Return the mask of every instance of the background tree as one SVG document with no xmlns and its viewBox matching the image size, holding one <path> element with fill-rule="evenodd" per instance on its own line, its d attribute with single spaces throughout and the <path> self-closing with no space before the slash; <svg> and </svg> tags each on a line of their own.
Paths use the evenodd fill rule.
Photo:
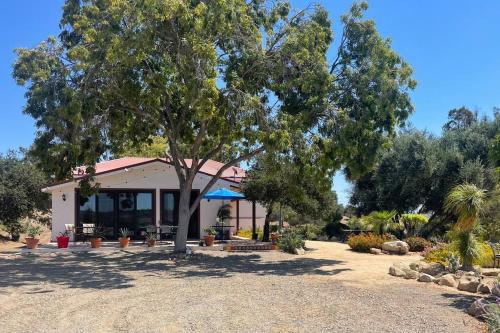
<svg viewBox="0 0 500 333">
<path fill-rule="evenodd" d="M 380 37 L 372 20 L 364 20 L 362 16 L 367 7 L 365 3 L 353 5 L 349 13 L 342 17 L 343 31 L 337 55 L 332 63 L 327 62 L 326 53 L 334 38 L 327 12 L 318 5 L 294 12 L 288 3 L 261 0 L 197 1 L 161 0 L 137 1 L 65 0 L 59 40 L 51 38 L 32 49 L 19 49 L 13 75 L 19 84 L 27 86 L 27 103 L 24 111 L 35 119 L 39 130 L 35 144 L 44 167 L 54 171 L 57 179 L 68 178 L 75 167 L 84 164 L 92 177 L 95 163 L 105 154 L 128 142 L 135 146 L 155 135 L 164 137 L 168 144 L 168 158 L 175 167 L 180 189 L 178 230 L 175 245 L 177 251 L 185 251 L 189 219 L 203 196 L 228 168 L 263 152 L 287 148 L 295 131 L 306 138 L 305 142 L 323 153 L 315 168 L 328 174 L 346 164 L 354 176 L 364 171 L 373 160 L 378 147 L 390 140 L 395 126 L 401 124 L 412 110 L 408 93 L 416 84 L 411 78 L 412 70 L 391 48 L 389 41 Z M 233 156 L 216 174 L 190 205 L 191 188 L 196 174 L 208 159 L 220 157 L 226 147 Z M 94 179 L 90 177 L 79 185 L 86 192 Z"/>
<path fill-rule="evenodd" d="M 453 109 L 448 112 L 448 122 L 443 126 L 443 130 L 447 131 L 450 130 L 458 130 L 466 128 L 477 122 L 477 112 L 473 112 L 464 106 L 457 109 Z"/>
<path fill-rule="evenodd" d="M 395 211 L 374 211 L 367 216 L 363 216 L 362 219 L 363 224 L 370 230 L 379 235 L 383 235 L 384 233 L 397 231 L 401 229 L 400 225 L 395 219 L 397 212 Z"/>
<path fill-rule="evenodd" d="M 48 208 L 47 195 L 41 192 L 42 187 L 46 184 L 46 179 L 41 171 L 36 168 L 36 166 L 18 152 L 11 151 L 6 155 L 0 155 L 0 225 L 10 234 L 13 239 L 17 239 L 22 230 L 21 219 L 32 215 L 36 209 L 43 210 Z"/>
<path fill-rule="evenodd" d="M 422 214 L 416 214 L 409 213 L 405 214 L 402 214 L 400 220 L 402 224 L 404 227 L 406 234 L 406 236 L 418 236 L 420 233 L 421 228 L 427 223 L 428 223 L 429 219 L 428 217 Z"/>
</svg>

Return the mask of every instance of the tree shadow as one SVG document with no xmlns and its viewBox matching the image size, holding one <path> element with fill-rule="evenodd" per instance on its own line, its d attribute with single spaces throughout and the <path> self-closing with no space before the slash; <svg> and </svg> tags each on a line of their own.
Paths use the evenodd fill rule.
<svg viewBox="0 0 500 333">
<path fill-rule="evenodd" d="M 226 278 L 238 274 L 293 276 L 310 274 L 321 275 L 333 275 L 349 270 L 335 267 L 342 261 L 335 260 L 317 259 L 302 257 L 292 257 L 278 261 L 264 260 L 261 255 L 253 253 L 249 254 L 232 254 L 224 257 L 202 253 L 198 253 L 187 259 L 174 262 L 170 260 L 173 256 L 171 252 L 165 251 L 143 251 L 139 252 L 123 251 L 111 252 L 81 252 L 58 254 L 30 254 L 9 256 L 0 260 L 0 287 L 11 287 L 36 286 L 41 283 L 57 284 L 71 288 L 96 289 L 112 289 L 131 288 L 138 277 L 157 276 L 168 276 L 172 278 L 206 277 L 213 278 Z M 43 291 L 39 289 L 27 291 L 38 293 L 51 291 Z"/>
<path fill-rule="evenodd" d="M 454 307 L 461 310 L 467 310 L 472 303 L 478 299 L 483 298 L 483 297 L 477 295 L 473 295 L 449 293 L 443 293 L 442 296 L 450 300 L 451 301 L 450 306 Z"/>
</svg>

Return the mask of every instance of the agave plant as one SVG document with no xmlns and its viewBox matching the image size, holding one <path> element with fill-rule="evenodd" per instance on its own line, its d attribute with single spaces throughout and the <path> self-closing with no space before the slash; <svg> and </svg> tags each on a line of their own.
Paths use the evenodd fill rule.
<svg viewBox="0 0 500 333">
<path fill-rule="evenodd" d="M 382 236 L 385 233 L 395 231 L 401 229 L 401 225 L 395 220 L 396 211 L 374 211 L 366 216 L 362 218 L 364 224 L 368 226 L 370 230 Z"/>
<path fill-rule="evenodd" d="M 444 207 L 447 212 L 455 214 L 459 217 L 456 225 L 458 229 L 465 231 L 471 231 L 474 227 L 478 219 L 480 213 L 484 208 L 486 201 L 486 191 L 472 184 L 462 184 L 454 187 L 448 194 L 444 204 Z"/>
</svg>

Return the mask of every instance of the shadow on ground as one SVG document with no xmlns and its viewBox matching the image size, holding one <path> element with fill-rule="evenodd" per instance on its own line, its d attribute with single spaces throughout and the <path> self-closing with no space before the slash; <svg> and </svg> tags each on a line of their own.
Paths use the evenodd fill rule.
<svg viewBox="0 0 500 333">
<path fill-rule="evenodd" d="M 452 300 L 451 301 L 450 305 L 458 309 L 463 310 L 467 310 L 472 303 L 478 299 L 482 298 L 482 297 L 475 295 L 459 294 L 447 293 L 443 293 L 442 296 L 450 300 Z"/>
<path fill-rule="evenodd" d="M 346 270 L 335 267 L 342 261 L 334 260 L 297 257 L 276 261 L 264 260 L 260 254 L 232 254 L 226 257 L 221 257 L 204 254 L 197 254 L 189 259 L 180 261 L 175 265 L 169 259 L 172 254 L 168 252 L 136 252 L 120 251 L 122 252 L 100 253 L 85 252 L 59 255 L 36 255 L 32 254 L 11 256 L 0 260 L 0 287 L 11 287 L 32 286 L 42 283 L 59 284 L 74 288 L 97 289 L 116 289 L 132 287 L 137 276 L 152 276 L 165 274 L 169 277 L 176 278 L 202 277 L 219 278 L 230 277 L 237 273 L 260 275 L 295 276 L 308 274 L 325 275 L 334 275 Z"/>
</svg>

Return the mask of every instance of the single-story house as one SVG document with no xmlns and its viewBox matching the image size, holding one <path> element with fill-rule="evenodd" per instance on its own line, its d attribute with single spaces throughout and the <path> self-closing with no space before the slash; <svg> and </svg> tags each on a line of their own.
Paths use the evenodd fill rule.
<svg viewBox="0 0 500 333">
<path fill-rule="evenodd" d="M 74 171 L 73 179 L 46 187 L 42 190 L 52 195 L 52 232 L 51 239 L 55 240 L 58 234 L 66 229 L 66 225 L 73 225 L 77 229 L 85 224 L 97 224 L 102 226 L 107 235 L 106 239 L 117 239 L 120 228 L 126 227 L 132 233 L 131 237 L 139 239 L 146 226 L 177 225 L 177 219 L 179 192 L 179 182 L 173 165 L 168 160 L 157 158 L 125 157 L 96 164 L 96 181 L 100 184 L 98 193 L 89 197 L 84 197 L 79 194 L 79 179 L 86 176 L 83 167 Z M 231 202 L 231 232 L 235 233 L 237 229 L 251 229 L 254 218 L 258 228 L 264 227 L 265 209 L 257 203 L 242 200 Z M 197 240 L 204 235 L 203 231 L 207 226 L 215 225 L 218 209 L 229 201 L 202 199 L 195 213 L 191 217 L 188 238 Z M 197 174 L 193 184 L 193 196 L 199 193 L 224 164 L 209 159 Z M 211 189 L 225 188 L 238 191 L 242 180 L 245 176 L 245 170 L 238 167 L 232 167 L 224 171 L 221 177 Z M 186 159 L 187 166 L 192 162 Z"/>
</svg>

